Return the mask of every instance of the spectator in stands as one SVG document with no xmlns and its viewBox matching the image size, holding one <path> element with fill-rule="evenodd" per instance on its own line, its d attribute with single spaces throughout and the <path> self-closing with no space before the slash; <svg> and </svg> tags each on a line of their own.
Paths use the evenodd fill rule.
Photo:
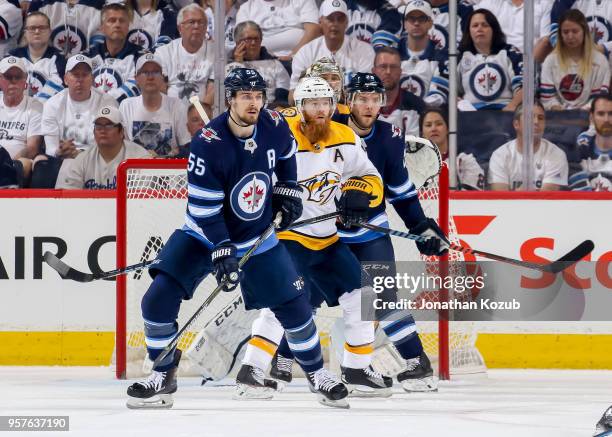
<svg viewBox="0 0 612 437">
<path fill-rule="evenodd" d="M 489 10 L 499 20 L 501 28 L 503 29 L 506 36 L 507 43 L 517 48 L 523 53 L 524 37 L 524 0 L 480 0 L 477 7 Z M 548 22 L 552 6 L 552 2 L 549 0 L 534 1 L 534 46 L 542 38 L 547 36 L 548 30 L 541 25 Z"/>
<path fill-rule="evenodd" d="M 67 88 L 49 99 L 44 105 L 42 120 L 42 128 L 46 146 L 46 154 L 52 157 L 67 158 L 75 158 L 80 152 L 94 145 L 93 124 L 93 116 L 102 106 L 117 106 L 116 100 L 93 87 L 92 61 L 87 57 L 80 54 L 68 59 L 64 78 Z"/>
<path fill-rule="evenodd" d="M 598 51 L 592 41 L 585 16 L 579 10 L 571 9 L 564 13 L 560 21 L 558 29 L 558 42 L 554 50 L 546 59 L 542 67 L 540 90 L 541 98 L 545 108 L 549 110 L 583 109 L 587 111 L 594 96 L 601 93 L 607 93 L 610 82 L 610 66 L 606 57 Z"/>
<path fill-rule="evenodd" d="M 401 58 L 398 50 L 390 47 L 384 47 L 377 50 L 374 60 L 374 65 L 371 71 L 378 76 L 382 81 L 386 91 L 386 105 L 381 109 L 379 117 L 383 120 L 395 125 L 402 130 L 404 135 L 418 135 L 419 131 L 419 115 L 425 108 L 425 104 L 422 99 L 418 97 L 411 92 L 400 87 L 401 69 Z"/>
<path fill-rule="evenodd" d="M 355 72 L 368 72 L 372 70 L 374 52 L 371 46 L 353 37 L 346 36 L 345 33 L 348 26 L 348 9 L 343 0 L 324 0 L 319 10 L 321 29 L 322 27 L 323 35 L 303 46 L 293 58 L 290 88 L 294 89 L 302 72 L 318 59 L 325 57 L 332 58 L 341 66 L 345 73 L 345 85 L 350 76 Z"/>
<path fill-rule="evenodd" d="M 204 122 L 198 113 L 198 112 L 193 104 L 190 104 L 187 111 L 187 121 L 186 126 L 189 133 L 192 138 L 197 132 L 205 126 Z M 212 114 L 211 114 L 208 114 L 210 119 Z"/>
<path fill-rule="evenodd" d="M 591 39 L 604 54 L 612 53 L 612 2 L 604 0 L 554 0 L 550 15 L 550 29 L 549 36 L 551 48 L 556 46 L 560 35 L 558 31 L 561 17 L 570 9 L 576 9 L 582 12 L 589 24 L 590 29 Z"/>
<path fill-rule="evenodd" d="M 449 131 L 447 110 L 444 107 L 440 108 L 429 107 L 422 112 L 419 121 L 420 135 L 437 145 L 444 161 L 448 161 L 448 137 Z M 456 165 L 457 173 L 458 185 L 460 189 L 471 190 L 483 190 L 485 179 L 484 170 L 477 161 L 473 154 L 458 153 Z"/>
<path fill-rule="evenodd" d="M 400 87 L 404 88 L 431 104 L 439 105 L 444 103 L 447 99 L 448 89 L 448 72 L 447 68 L 448 54 L 437 49 L 435 43 L 429 37 L 429 32 L 433 25 L 433 12 L 428 2 L 424 0 L 410 0 L 404 9 L 404 27 L 406 31 L 406 36 L 400 40 L 399 49 L 402 62 L 402 74 Z"/>
<path fill-rule="evenodd" d="M 27 45 L 11 50 L 12 55 L 23 59 L 28 71 L 28 85 L 29 95 L 34 97 L 43 103 L 64 88 L 62 79 L 65 73 L 65 58 L 57 49 L 49 45 L 51 32 L 49 18 L 41 12 L 34 12 L 25 17 L 24 36 Z"/>
<path fill-rule="evenodd" d="M 100 32 L 100 12 L 106 0 L 34 0 L 29 8 L 30 12 L 40 11 L 49 17 L 51 25 L 51 32 L 50 43 L 67 58 L 88 49 L 92 45 L 104 39 Z"/>
<path fill-rule="evenodd" d="M 349 13 L 349 22 L 346 34 L 372 45 L 376 49 L 385 46 L 397 47 L 399 40 L 399 35 L 402 29 L 402 17 L 396 8 L 386 0 L 347 0 L 347 5 Z"/>
<path fill-rule="evenodd" d="M 238 24 L 235 28 L 235 37 L 236 45 L 229 60 L 236 61 L 241 66 L 256 69 L 262 76 L 267 84 L 266 96 L 270 107 L 274 107 L 278 105 L 288 106 L 289 79 L 289 75 L 277 57 L 270 54 L 265 47 L 262 46 L 262 32 L 259 26 L 253 21 L 245 21 Z"/>
<path fill-rule="evenodd" d="M 176 13 L 174 9 L 170 8 L 166 8 L 158 9 L 156 0 L 130 0 L 125 3 L 130 12 L 131 20 L 129 27 L 128 40 L 145 51 L 149 51 L 155 48 L 168 43 L 179 36 L 176 21 Z"/>
<path fill-rule="evenodd" d="M 29 179 L 32 163 L 31 159 L 39 153 L 42 141 L 41 130 L 41 124 L 42 104 L 23 92 L 27 85 L 27 71 L 24 61 L 20 58 L 10 56 L 0 60 L 0 89 L 2 93 L 0 101 L 0 147 L 6 151 L 12 159 L 18 161 L 15 165 L 19 171 L 20 179 Z"/>
<path fill-rule="evenodd" d="M 212 43 L 205 41 L 207 22 L 205 11 L 198 4 L 189 4 L 180 10 L 177 17 L 178 26 L 181 37 L 155 50 L 168 78 L 168 96 L 177 97 L 187 104 L 189 97 L 196 95 L 207 104 L 212 106 L 214 98 L 213 74 L 214 58 L 214 51 Z"/>
<path fill-rule="evenodd" d="M 0 146 L 0 189 L 19 188 L 20 186 L 18 179 L 18 170 L 16 169 L 14 161 L 11 158 L 9 154 L 4 148 Z"/>
<path fill-rule="evenodd" d="M 94 85 L 98 90 L 107 93 L 119 102 L 126 98 L 138 95 L 138 90 L 135 80 L 135 62 L 141 54 L 140 46 L 130 43 L 127 38 L 129 30 L 130 17 L 128 8 L 121 3 L 111 3 L 104 6 L 101 12 L 101 27 L 105 40 L 91 47 L 84 54 L 91 59 L 93 67 Z"/>
<path fill-rule="evenodd" d="M 322 33 L 318 23 L 318 13 L 316 4 L 314 0 L 248 0 L 239 8 L 236 18 L 236 24 L 246 21 L 255 21 L 263 31 L 263 45 L 274 55 L 285 61 L 290 61 L 303 46 L 316 38 Z"/>
<path fill-rule="evenodd" d="M 597 96 L 592 100 L 590 111 L 590 123 L 595 128 L 593 132 L 589 131 L 582 133 L 577 140 L 578 151 L 580 162 L 572 163 L 572 167 L 577 167 L 577 172 L 571 175 L 569 179 L 570 189 L 578 191 L 612 191 L 612 97 L 609 93 Z"/>
<path fill-rule="evenodd" d="M 19 34 L 23 25 L 22 14 L 18 0 L 0 0 L 0 59 L 9 54 L 9 51 L 17 46 Z"/>
<path fill-rule="evenodd" d="M 136 80 L 142 95 L 125 99 L 120 105 L 120 111 L 122 116 L 125 135 L 127 139 L 136 143 L 148 150 L 153 156 L 162 157 L 174 157 L 179 155 L 179 151 L 190 144 L 191 137 L 187 131 L 185 106 L 178 98 L 167 96 L 161 92 L 164 85 L 162 66 L 156 55 L 150 53 L 138 58 Z"/>
<path fill-rule="evenodd" d="M 236 0 L 225 0 L 225 21 L 224 25 L 225 35 L 225 48 L 227 53 L 231 53 L 235 46 L 235 41 L 234 36 L 238 9 L 236 5 Z M 207 14 L 208 24 L 208 39 L 214 39 L 214 14 L 215 0 L 205 0 L 209 8 L 205 10 L 211 12 L 211 14 Z"/>
<path fill-rule="evenodd" d="M 485 9 L 477 9 L 468 18 L 466 31 L 463 35 L 459 48 L 458 72 L 460 79 L 460 92 L 463 96 L 463 100 L 458 103 L 461 110 L 501 109 L 505 111 L 514 111 L 522 101 L 522 55 L 516 47 L 506 44 L 506 38 L 495 16 L 489 11 Z"/>
<path fill-rule="evenodd" d="M 535 190 L 550 191 L 560 190 L 567 186 L 568 180 L 568 162 L 565 152 L 560 148 L 543 137 L 545 126 L 545 110 L 540 102 L 536 102 L 533 108 L 533 163 L 532 172 Z M 503 191 L 512 191 L 532 189 L 532 187 L 527 188 L 523 186 L 522 156 L 523 148 L 523 123 L 522 118 L 523 108 L 521 104 L 514 113 L 513 126 L 517 135 L 516 139 L 507 142 L 494 151 L 490 158 L 488 170 L 488 182 L 492 190 Z"/>
<path fill-rule="evenodd" d="M 119 164 L 123 161 L 130 158 L 141 158 L 150 157 L 149 153 L 142 147 L 134 143 L 124 140 L 124 133 L 121 114 L 115 106 L 101 106 L 94 118 L 94 127 L 95 145 L 69 162 L 67 167 L 58 178 L 55 188 L 70 189 L 116 189 L 116 171 Z"/>
<path fill-rule="evenodd" d="M 429 32 L 430 39 L 436 44 L 436 48 L 448 52 L 449 34 L 449 28 L 450 18 L 448 0 L 430 0 L 433 13 L 433 26 Z M 458 0 L 457 5 L 457 43 L 461 40 L 463 23 L 466 22 L 469 15 L 473 10 L 473 6 L 464 0 Z"/>
</svg>

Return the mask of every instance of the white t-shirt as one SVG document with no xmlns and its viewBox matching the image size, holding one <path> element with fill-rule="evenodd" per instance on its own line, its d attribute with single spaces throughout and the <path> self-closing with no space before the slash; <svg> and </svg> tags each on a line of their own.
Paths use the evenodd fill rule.
<svg viewBox="0 0 612 437">
<path fill-rule="evenodd" d="M 554 144 L 546 139 L 542 139 L 539 148 L 533 155 L 533 180 L 538 191 L 545 184 L 554 184 L 566 186 L 568 181 L 568 163 L 566 155 L 564 151 Z M 508 184 L 510 190 L 514 191 L 520 187 L 522 183 L 522 154 L 518 152 L 516 144 L 516 138 L 504 144 L 494 151 L 489 161 L 488 178 L 488 184 L 497 183 Z"/>
<path fill-rule="evenodd" d="M 213 68 L 214 70 L 214 55 L 212 43 L 205 41 L 199 50 L 195 53 L 190 53 L 182 46 L 182 38 L 179 38 L 157 49 L 156 53 L 163 65 L 163 69 L 168 77 L 168 96 L 177 97 L 186 103 L 191 95 L 197 95 L 202 99 L 205 94 L 208 81 L 214 79 Z"/>
<path fill-rule="evenodd" d="M 124 131 L 127 139 L 134 142 L 161 157 L 175 156 L 178 152 L 178 146 L 188 144 L 192 138 L 186 128 L 187 116 L 187 108 L 178 98 L 170 97 L 162 94 L 162 102 L 158 111 L 150 112 L 144 106 L 142 96 L 127 98 L 119 105 L 123 120 Z"/>
<path fill-rule="evenodd" d="M 263 35 L 262 45 L 271 53 L 277 56 L 289 55 L 291 51 L 300 40 L 304 33 L 303 23 L 313 23 L 318 24 L 319 20 L 318 9 L 314 0 L 249 0 L 239 8 L 236 18 L 236 23 L 247 21 L 253 21 L 261 27 Z"/>
<path fill-rule="evenodd" d="M 101 106 L 118 106 L 114 98 L 97 90 L 92 87 L 90 98 L 81 102 L 76 102 L 69 97 L 69 89 L 65 89 L 48 100 L 44 105 L 42 117 L 42 132 L 45 137 L 46 153 L 52 156 L 56 154 L 60 140 L 72 139 L 76 147 L 83 150 L 95 145 L 93 130 L 94 117 Z"/>
<path fill-rule="evenodd" d="M 43 107 L 41 103 L 25 94 L 23 99 L 16 107 L 9 107 L 5 105 L 4 99 L 0 97 L 0 146 L 5 148 L 13 159 L 22 150 L 26 147 L 28 138 L 41 135 L 41 120 Z"/>
<path fill-rule="evenodd" d="M 292 62 L 292 72 L 290 84 L 290 89 L 295 89 L 300 77 L 301 73 L 317 60 L 323 57 L 333 58 L 345 70 L 345 76 L 344 81 L 346 86 L 355 72 L 371 72 L 372 67 L 375 54 L 372 46 L 355 38 L 345 36 L 343 44 L 337 52 L 333 53 L 327 48 L 324 36 L 321 36 L 303 46 L 295 55 Z"/>
<path fill-rule="evenodd" d="M 523 52 L 524 40 L 524 12 L 524 5 L 516 6 L 512 3 L 512 0 L 480 0 L 475 9 L 485 8 L 491 11 L 497 18 L 506 36 L 507 43 L 516 47 Z M 548 29 L 547 24 L 550 20 L 550 14 L 552 7 L 552 0 L 539 0 L 534 2 L 534 44 L 542 37 L 548 35 Z"/>
<path fill-rule="evenodd" d="M 110 162 L 106 162 L 101 155 L 97 146 L 91 147 L 87 150 L 81 153 L 74 160 L 65 160 L 57 180 L 56 185 L 57 189 L 116 189 L 116 171 L 119 164 L 123 161 L 129 158 L 145 158 L 151 156 L 145 149 L 138 145 L 129 141 L 125 141 L 121 151 Z"/>
<path fill-rule="evenodd" d="M 18 39 L 23 23 L 22 11 L 14 2 L 10 2 L 6 0 L 0 0 L 0 59 L 1 59 L 8 55 L 10 50 L 17 46 Z"/>
</svg>

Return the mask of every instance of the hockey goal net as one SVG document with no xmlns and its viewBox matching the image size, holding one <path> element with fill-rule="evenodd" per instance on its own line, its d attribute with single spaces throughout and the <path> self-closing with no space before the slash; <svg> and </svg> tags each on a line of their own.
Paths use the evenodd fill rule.
<svg viewBox="0 0 612 437">
<path fill-rule="evenodd" d="M 118 169 L 117 192 L 117 268 L 154 258 L 173 231 L 182 226 L 186 207 L 187 189 L 186 160 L 136 159 L 124 161 Z M 131 378 L 140 376 L 147 371 L 145 343 L 140 305 L 142 297 L 152 281 L 146 270 L 118 277 L 116 283 L 116 344 L 114 361 L 117 378 Z M 416 322 L 426 351 L 439 370 L 439 377 L 447 380 L 451 374 L 483 372 L 485 368 L 482 358 L 475 347 L 476 334 L 473 324 L 468 322 Z M 437 218 L 452 240 L 457 241 L 456 229 L 448 213 L 448 187 L 448 176 L 445 168 L 439 180 L 420 190 L 421 202 L 428 216 Z M 199 332 L 215 315 L 236 297 L 236 293 L 221 293 L 181 339 L 179 349 L 186 350 Z M 181 307 L 178 323 L 180 327 L 191 316 L 216 285 L 214 277 L 210 275 L 200 285 L 192 300 L 184 301 Z M 322 308 L 317 317 L 325 356 L 329 357 L 330 329 L 339 312 Z M 418 260 L 422 259 L 412 241 L 394 238 L 393 243 L 398 261 Z M 389 207 L 390 225 L 398 230 L 404 226 L 398 216 Z M 182 360 L 180 370 L 181 374 L 195 374 L 187 360 Z M 456 255 L 451 255 L 453 260 L 462 260 Z"/>
</svg>

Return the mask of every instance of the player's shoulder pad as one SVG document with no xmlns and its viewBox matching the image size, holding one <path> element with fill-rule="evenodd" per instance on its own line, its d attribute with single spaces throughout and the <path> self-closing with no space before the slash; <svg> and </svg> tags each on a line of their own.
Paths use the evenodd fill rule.
<svg viewBox="0 0 612 437">
<path fill-rule="evenodd" d="M 295 107 L 290 107 L 283 109 L 280 113 L 286 118 L 290 118 L 295 117 L 298 115 L 297 108 Z"/>
<path fill-rule="evenodd" d="M 402 130 L 398 127 L 386 121 L 380 119 L 376 121 L 376 128 L 379 133 L 378 136 L 383 142 L 388 143 L 388 142 L 400 144 L 403 149 L 404 145 L 404 140 Z"/>
<path fill-rule="evenodd" d="M 358 136 L 349 126 L 337 122 L 332 120 L 330 123 L 330 131 L 329 144 L 348 144 L 353 143 L 357 145 L 361 146 L 361 142 L 355 140 L 360 138 Z"/>
<path fill-rule="evenodd" d="M 262 112 L 271 120 L 275 127 L 277 127 L 280 125 L 286 124 L 286 122 L 279 112 L 278 112 L 274 110 L 266 109 Z"/>
<path fill-rule="evenodd" d="M 196 138 L 204 142 L 204 144 L 212 144 L 216 142 L 220 142 L 221 138 L 217 130 L 209 125 L 207 125 L 198 132 Z"/>
</svg>

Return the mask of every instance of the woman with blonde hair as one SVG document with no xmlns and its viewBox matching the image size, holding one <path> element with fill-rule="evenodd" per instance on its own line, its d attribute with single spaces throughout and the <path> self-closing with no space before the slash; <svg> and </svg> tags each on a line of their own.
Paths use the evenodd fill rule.
<svg viewBox="0 0 612 437">
<path fill-rule="evenodd" d="M 578 9 L 570 9 L 564 13 L 560 19 L 557 32 L 558 36 L 558 42 L 554 50 L 543 63 L 540 87 L 540 98 L 546 110 L 554 110 L 581 109 L 587 110 L 592 100 L 596 95 L 608 92 L 610 81 L 610 67 L 606 58 L 598 51 L 593 42 L 585 16 Z"/>
</svg>

